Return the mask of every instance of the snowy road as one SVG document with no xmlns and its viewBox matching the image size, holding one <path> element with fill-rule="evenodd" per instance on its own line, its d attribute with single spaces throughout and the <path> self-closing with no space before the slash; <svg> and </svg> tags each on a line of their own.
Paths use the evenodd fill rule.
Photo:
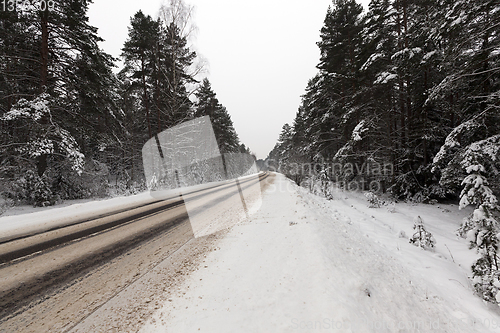
<svg viewBox="0 0 500 333">
<path fill-rule="evenodd" d="M 31 255 L 4 262 L 0 267 L 0 331 L 66 331 L 133 283 L 146 272 L 171 256 L 184 246 L 186 251 L 196 252 L 197 248 L 205 246 L 210 237 L 195 239 L 193 221 L 198 220 L 197 229 L 220 230 L 211 228 L 212 219 L 223 213 L 228 219 L 217 218 L 220 229 L 226 228 L 242 214 L 232 202 L 241 200 L 238 192 L 255 190 L 260 195 L 260 179 L 256 176 L 242 180 L 239 188 L 233 183 L 223 182 L 222 186 L 194 190 L 184 194 L 180 204 L 175 199 L 153 203 L 139 208 L 76 224 L 69 222 L 55 229 L 0 244 L 4 258 L 23 250 L 22 246 L 49 246 Z M 6 229 L 2 234 L 6 238 L 9 232 L 27 231 L 26 227 Z M 46 229 L 60 219 L 53 218 L 41 223 Z M 169 269 L 179 268 L 174 263 Z M 153 197 L 157 199 L 160 194 L 155 193 Z M 209 214 L 211 209 L 217 215 Z"/>
<path fill-rule="evenodd" d="M 110 261 L 28 307 L 18 316 L 0 323 L 0 330 L 12 332 L 282 332 L 499 332 L 499 310 L 483 302 L 474 294 L 466 276 L 475 254 L 467 249 L 466 241 L 453 235 L 465 212 L 451 211 L 451 206 L 410 205 L 402 203 L 376 209 L 371 208 L 361 193 L 340 192 L 330 201 L 317 197 L 298 187 L 277 173 L 250 190 L 247 194 L 263 191 L 262 203 L 253 208 L 249 200 L 250 216 L 231 228 L 193 239 L 193 229 L 187 224 L 180 224 L 177 231 L 161 235 Z M 412 234 L 412 221 L 416 214 L 420 215 L 438 240 L 434 251 L 425 251 L 410 244 L 402 234 Z M 219 221 L 235 220 L 242 212 L 228 201 L 216 207 Z M 182 247 L 172 243 L 188 240 Z"/>
<path fill-rule="evenodd" d="M 194 272 L 177 291 L 176 295 L 160 307 L 142 328 L 140 332 L 323 332 L 483 332 L 498 331 L 498 316 L 491 311 L 468 290 L 464 300 L 461 292 L 451 295 L 441 294 L 439 284 L 434 285 L 417 273 L 428 266 L 426 262 L 418 263 L 422 268 L 405 265 L 395 254 L 396 249 L 388 250 L 366 235 L 353 220 L 362 218 L 351 203 L 346 204 L 344 198 L 329 202 L 309 194 L 304 190 L 293 185 L 281 175 L 277 175 L 275 183 L 265 194 L 261 210 L 245 222 L 234 227 L 220 243 L 220 251 L 211 253 L 204 261 L 202 268 Z M 471 313 L 462 303 L 478 308 Z M 409 244 L 410 251 L 426 252 Z M 457 282 L 446 279 L 448 284 L 454 286 Z"/>
</svg>

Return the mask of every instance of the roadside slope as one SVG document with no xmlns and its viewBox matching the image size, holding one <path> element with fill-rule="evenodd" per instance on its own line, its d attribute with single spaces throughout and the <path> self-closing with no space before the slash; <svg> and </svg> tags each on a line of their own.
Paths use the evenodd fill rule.
<svg viewBox="0 0 500 333">
<path fill-rule="evenodd" d="M 314 197 L 294 185 L 281 175 L 277 175 L 273 186 L 266 191 L 261 209 L 248 220 L 233 227 L 219 245 L 220 250 L 208 254 L 200 269 L 194 272 L 154 314 L 142 328 L 141 332 L 286 332 L 331 330 L 339 332 L 494 332 L 493 328 L 484 326 L 478 322 L 471 324 L 462 320 L 466 310 L 437 294 L 419 274 L 415 274 L 384 248 L 370 240 L 346 217 L 340 218 L 333 215 L 329 206 L 337 204 Z"/>
</svg>

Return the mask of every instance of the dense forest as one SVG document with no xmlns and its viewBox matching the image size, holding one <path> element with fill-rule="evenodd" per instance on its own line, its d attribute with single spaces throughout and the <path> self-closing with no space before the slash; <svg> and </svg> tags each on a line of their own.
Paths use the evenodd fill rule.
<svg viewBox="0 0 500 333">
<path fill-rule="evenodd" d="M 62 0 L 53 2 L 53 7 L 37 8 L 34 2 L 24 1 L 21 7 L 0 11 L 0 199 L 3 208 L 18 203 L 49 205 L 61 200 L 132 193 L 145 189 L 141 152 L 143 144 L 155 134 L 190 119 L 200 116 L 210 115 L 221 152 L 250 152 L 240 143 L 227 110 L 218 100 L 208 80 L 199 79 L 201 68 L 196 54 L 189 43 L 192 24 L 191 9 L 180 0 L 172 0 L 161 8 L 159 18 L 155 19 L 139 11 L 131 18 L 128 36 L 122 48 L 123 68 L 116 68 L 117 60 L 99 48 L 100 38 L 96 27 L 90 26 L 87 13 L 90 0 Z"/>
<path fill-rule="evenodd" d="M 318 72 L 308 83 L 293 124 L 284 125 L 277 144 L 267 158 L 269 167 L 280 171 L 299 183 L 328 198 L 337 190 L 366 190 L 372 199 L 376 192 L 389 192 L 395 199 L 431 203 L 441 200 L 459 200 L 461 208 L 471 205 L 476 208 L 463 222 L 457 233 L 467 239 L 471 249 L 475 248 L 481 256 L 472 266 L 473 284 L 478 294 L 488 301 L 500 304 L 500 268 L 498 252 L 500 233 L 500 210 L 497 197 L 500 191 L 500 3 L 496 0 L 372 0 L 366 13 L 354 0 L 336 0 L 328 10 L 318 44 L 321 56 L 317 65 Z"/>
<path fill-rule="evenodd" d="M 462 188 L 462 181 L 468 172 L 466 160 L 474 153 L 485 168 L 479 172 L 487 178 L 496 192 L 499 188 L 497 155 L 500 127 L 500 4 L 493 0 L 371 0 L 368 12 L 364 13 L 361 5 L 352 0 L 333 2 L 326 15 L 318 44 L 321 56 L 317 65 L 318 73 L 309 82 L 293 124 L 285 124 L 278 142 L 268 158 L 269 163 L 300 182 L 312 177 L 338 182 L 364 181 L 364 189 L 368 191 L 370 183 L 376 180 L 380 191 L 389 191 L 398 198 L 427 200 L 458 197 Z"/>
</svg>

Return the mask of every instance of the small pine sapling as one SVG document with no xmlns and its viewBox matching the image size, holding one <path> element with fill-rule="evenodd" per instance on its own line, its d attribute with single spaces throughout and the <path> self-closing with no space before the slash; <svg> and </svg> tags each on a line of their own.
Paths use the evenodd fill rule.
<svg viewBox="0 0 500 333">
<path fill-rule="evenodd" d="M 433 248 L 436 243 L 435 239 L 430 232 L 425 229 L 423 221 L 421 217 L 417 216 L 414 220 L 414 227 L 413 227 L 416 231 L 410 239 L 409 242 L 419 247 L 424 249 L 429 248 Z"/>
<path fill-rule="evenodd" d="M 370 192 L 365 193 L 365 197 L 366 197 L 370 205 L 369 204 L 369 208 L 380 208 L 382 204 L 382 202 L 376 194 L 370 191 Z"/>
<path fill-rule="evenodd" d="M 319 175 L 321 190 L 322 195 L 328 200 L 332 200 L 333 198 L 331 191 L 331 183 L 330 179 L 328 175 L 328 170 L 324 168 L 322 168 Z"/>
</svg>

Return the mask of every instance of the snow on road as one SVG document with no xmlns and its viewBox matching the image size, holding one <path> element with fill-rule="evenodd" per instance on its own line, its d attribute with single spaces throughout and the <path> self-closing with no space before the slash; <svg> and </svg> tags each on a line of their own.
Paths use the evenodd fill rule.
<svg viewBox="0 0 500 333">
<path fill-rule="evenodd" d="M 447 212 L 440 215 L 440 208 L 419 206 L 398 205 L 390 213 L 386 208 L 368 209 L 366 201 L 355 195 L 342 194 L 331 202 L 307 193 L 278 174 L 273 185 L 264 193 L 261 209 L 247 220 L 235 226 L 220 243 L 220 251 L 210 252 L 199 270 L 193 272 L 174 296 L 161 306 L 142 328 L 142 332 L 312 332 L 319 331 L 354 332 L 499 332 L 500 317 L 495 309 L 485 304 L 473 294 L 465 276 L 474 256 L 472 251 L 468 251 L 465 241 L 457 239 L 453 234 L 457 216 Z M 409 244 L 407 239 L 397 237 L 401 229 L 411 236 L 412 219 L 418 212 L 435 235 L 438 245 L 434 252 L 422 250 Z"/>
<path fill-rule="evenodd" d="M 41 207 L 23 206 L 13 207 L 0 216 L 0 242 L 24 236 L 38 233 L 75 223 L 77 221 L 85 221 L 99 216 L 118 212 L 148 204 L 158 200 L 176 199 L 181 193 L 186 200 L 186 205 L 189 211 L 191 203 L 196 200 L 190 198 L 189 194 L 219 185 L 234 184 L 234 180 L 225 180 L 225 181 L 206 183 L 182 188 L 183 189 L 172 189 L 160 191 L 146 191 L 135 195 L 114 197 L 110 199 L 94 200 L 87 199 L 75 200 L 70 200 L 64 203 L 55 206 Z M 239 181 L 256 180 L 258 176 L 256 175 L 249 175 L 239 178 Z M 195 217 L 191 222 L 198 222 Z"/>
</svg>

